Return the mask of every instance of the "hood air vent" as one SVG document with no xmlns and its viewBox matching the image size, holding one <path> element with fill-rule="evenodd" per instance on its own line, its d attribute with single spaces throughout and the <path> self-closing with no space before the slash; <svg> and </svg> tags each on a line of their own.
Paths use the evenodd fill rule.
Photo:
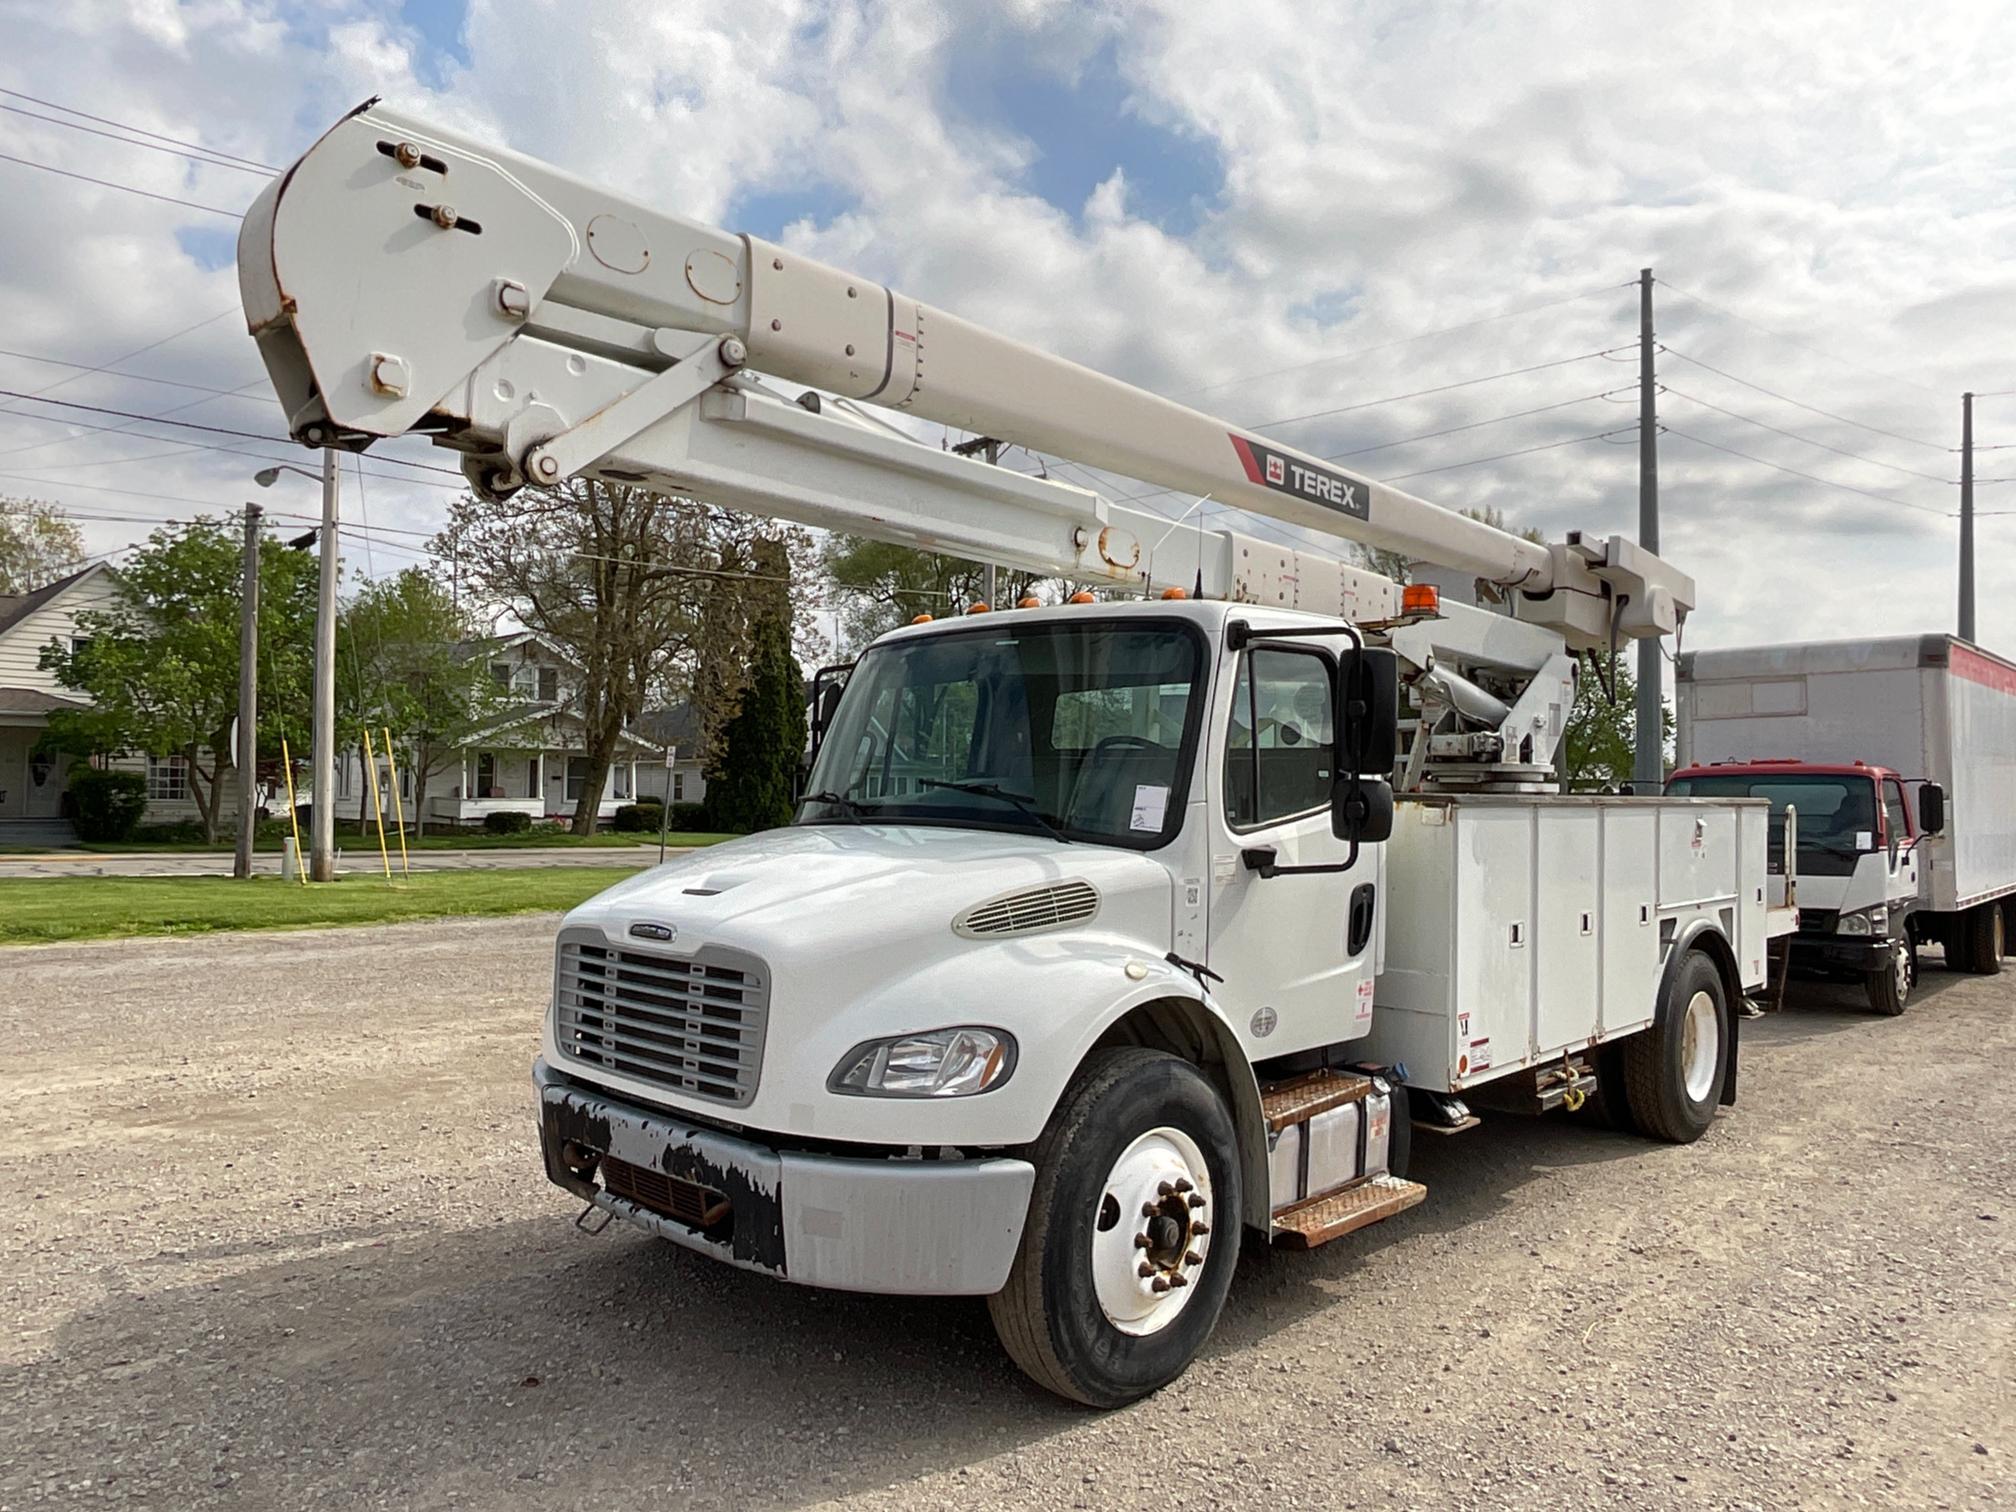
<svg viewBox="0 0 2016 1512">
<path fill-rule="evenodd" d="M 997 938 L 1051 930 L 1087 921 L 1097 913 L 1100 899 L 1096 889 L 1084 881 L 1069 881 L 1003 895 L 979 904 L 959 915 L 953 922 L 954 932 L 968 937 Z"/>
</svg>

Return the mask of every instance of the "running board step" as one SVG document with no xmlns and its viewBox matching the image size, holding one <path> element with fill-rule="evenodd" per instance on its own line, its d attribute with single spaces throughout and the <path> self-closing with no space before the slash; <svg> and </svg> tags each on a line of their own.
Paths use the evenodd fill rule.
<svg viewBox="0 0 2016 1512">
<path fill-rule="evenodd" d="M 1426 1186 L 1391 1176 L 1379 1176 L 1348 1189 L 1307 1200 L 1274 1216 L 1272 1235 L 1287 1248 L 1310 1249 L 1397 1214 L 1420 1203 L 1426 1197 Z"/>
<path fill-rule="evenodd" d="M 1262 1088 L 1262 1106 L 1269 1133 L 1276 1133 L 1330 1109 L 1351 1102 L 1364 1100 L 1372 1091 L 1372 1082 L 1363 1076 L 1331 1070 L 1321 1070 Z"/>
</svg>

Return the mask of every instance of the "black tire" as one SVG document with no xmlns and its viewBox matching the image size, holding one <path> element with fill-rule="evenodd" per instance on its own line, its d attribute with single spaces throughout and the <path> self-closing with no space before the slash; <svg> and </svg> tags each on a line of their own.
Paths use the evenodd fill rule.
<svg viewBox="0 0 2016 1512">
<path fill-rule="evenodd" d="M 1622 1042 L 1626 1095 L 1632 1121 L 1644 1136 L 1676 1143 L 1689 1143 L 1699 1138 L 1711 1124 L 1727 1078 L 1732 1034 L 1727 990 L 1719 969 L 1705 953 L 1692 949 L 1675 970 L 1653 1027 Z M 1712 1073 L 1697 1097 L 1687 1086 L 1688 1058 L 1696 1043 L 1686 1028 L 1693 1003 L 1703 993 L 1711 1003 L 1716 1036 Z"/>
<path fill-rule="evenodd" d="M 1864 979 L 1866 995 L 1871 1009 L 1884 1016 L 1901 1016 L 1905 1011 L 1917 980 L 1917 963 L 1915 945 L 1907 938 L 1892 941 L 1890 962 L 1882 969 L 1867 974 Z"/>
<path fill-rule="evenodd" d="M 1964 937 L 1962 952 L 1965 970 L 1982 975 L 2000 975 L 2006 950 L 2006 921 L 2002 903 L 1998 900 L 1977 905 L 1968 911 L 1959 924 L 1958 932 Z"/>
<path fill-rule="evenodd" d="M 1093 1052 L 1068 1090 L 1032 1151 L 1037 1173 L 1027 1222 L 1005 1288 L 989 1299 L 990 1314 L 1005 1352 L 1038 1384 L 1065 1398 L 1098 1408 L 1114 1408 L 1150 1394 L 1180 1375 L 1210 1336 L 1229 1291 L 1242 1237 L 1241 1170 L 1233 1120 L 1219 1092 L 1194 1065 L 1173 1055 L 1136 1046 Z M 1186 1273 L 1188 1296 L 1168 1324 L 1149 1334 L 1126 1333 L 1111 1323 L 1094 1289 L 1093 1238 L 1115 1164 L 1138 1137 L 1162 1126 L 1180 1130 L 1200 1148 L 1211 1182 L 1208 1228 L 1212 1236 L 1200 1266 Z"/>
</svg>

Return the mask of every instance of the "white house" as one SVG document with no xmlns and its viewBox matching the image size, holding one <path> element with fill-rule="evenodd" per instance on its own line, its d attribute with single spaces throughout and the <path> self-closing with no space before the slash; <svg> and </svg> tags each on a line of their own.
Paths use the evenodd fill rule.
<svg viewBox="0 0 2016 1512">
<path fill-rule="evenodd" d="M 701 739 L 698 712 L 686 702 L 647 712 L 638 722 L 638 732 L 659 748 L 660 755 L 649 764 L 640 762 L 637 769 L 637 791 L 641 797 L 691 803 L 704 801 L 707 786 L 704 774 L 708 753 Z M 668 767 L 663 754 L 669 749 L 674 759 Z"/>
<path fill-rule="evenodd" d="M 586 780 L 585 730 L 578 712 L 579 668 L 558 645 L 534 631 L 521 631 L 461 644 L 457 649 L 466 658 L 483 658 L 495 683 L 509 692 L 512 702 L 465 739 L 457 761 L 432 774 L 420 799 L 428 826 L 479 825 L 490 812 L 519 812 L 537 820 L 571 818 Z M 646 770 L 662 771 L 663 749 L 638 733 L 624 732 L 597 803 L 598 816 L 605 819 L 634 798 Z M 355 820 L 370 813 L 370 794 L 361 750 L 351 750 L 338 761 L 334 811 L 340 819 Z M 381 806 L 389 824 L 396 817 L 389 761 L 374 745 Z M 410 823 L 416 814 L 414 773 L 403 765 L 398 772 L 398 806 Z"/>
</svg>

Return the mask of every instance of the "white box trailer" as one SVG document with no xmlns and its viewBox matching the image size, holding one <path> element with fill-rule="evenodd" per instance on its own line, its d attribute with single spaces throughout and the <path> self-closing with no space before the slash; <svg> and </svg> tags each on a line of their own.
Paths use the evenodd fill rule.
<svg viewBox="0 0 2016 1512">
<path fill-rule="evenodd" d="M 1878 802 L 1868 831 L 1845 832 L 1845 847 L 1868 853 L 1833 899 L 1834 879 L 1816 875 L 1802 854 L 1799 885 L 1806 921 L 1834 929 L 1873 906 L 1896 932 L 1900 907 L 1914 938 L 1943 942 L 1950 961 L 1978 971 L 1999 970 L 2016 883 L 2016 664 L 1952 635 L 1932 634 L 1692 652 L 1680 658 L 1676 692 L 1679 775 L 1716 765 L 1818 769 L 1846 766 L 1871 768 L 1888 795 L 1887 775 L 1895 773 L 1904 800 L 1900 814 Z M 1860 872 L 1895 874 L 1910 896 L 1886 899 L 1880 889 L 1862 899 Z M 1938 817 L 1924 800 L 1928 783 L 1941 791 Z M 1811 815 L 1801 812 L 1801 835 L 1812 834 Z"/>
</svg>

